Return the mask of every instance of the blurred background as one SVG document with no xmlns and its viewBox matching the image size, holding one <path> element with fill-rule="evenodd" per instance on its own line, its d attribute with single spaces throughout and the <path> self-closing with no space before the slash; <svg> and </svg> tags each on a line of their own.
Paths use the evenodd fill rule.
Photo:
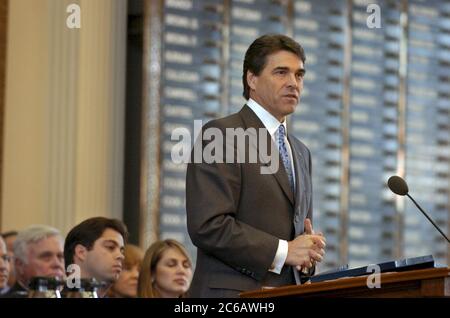
<svg viewBox="0 0 450 318">
<path fill-rule="evenodd" d="M 267 33 L 281 33 L 294 37 L 306 50 L 305 89 L 299 106 L 288 122 L 290 131 L 309 147 L 313 155 L 314 227 L 327 236 L 327 252 L 321 271 L 345 264 L 357 266 L 389 260 L 431 254 L 442 264 L 450 264 L 450 247 L 411 203 L 392 194 L 385 184 L 390 175 L 404 176 L 410 186 L 410 192 L 447 234 L 450 229 L 450 1 L 272 0 L 0 0 L 0 168 L 1 180 L 0 231 L 19 230 L 31 224 L 50 224 L 65 233 L 76 224 L 93 215 L 123 219 L 131 232 L 131 242 L 145 247 L 157 239 L 174 238 L 185 244 L 195 260 L 195 251 L 186 232 L 185 193 L 185 165 L 171 161 L 173 128 L 184 127 L 192 132 L 194 119 L 207 121 L 239 110 L 246 103 L 242 96 L 242 60 L 248 45 L 258 36 Z M 79 17 L 80 25 L 70 24 Z"/>
</svg>

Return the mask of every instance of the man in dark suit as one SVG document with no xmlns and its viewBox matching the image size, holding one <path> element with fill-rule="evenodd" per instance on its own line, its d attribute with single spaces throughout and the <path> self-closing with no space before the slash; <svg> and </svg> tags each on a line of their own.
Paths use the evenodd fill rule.
<svg viewBox="0 0 450 318">
<path fill-rule="evenodd" d="M 194 149 L 187 169 L 186 186 L 187 226 L 192 241 L 197 247 L 197 262 L 190 292 L 190 297 L 237 297 L 241 291 L 257 289 L 263 286 L 278 286 L 300 283 L 302 272 L 312 274 L 315 262 L 320 262 L 324 256 L 325 239 L 322 234 L 315 234 L 311 225 L 312 211 L 311 156 L 306 146 L 293 136 L 287 133 L 286 116 L 294 112 L 299 100 L 303 85 L 305 55 L 301 46 L 291 38 L 281 35 L 265 35 L 255 40 L 246 51 L 243 70 L 244 97 L 249 100 L 241 111 L 224 118 L 212 121 L 205 125 Z M 207 131 L 222 132 L 228 142 L 223 145 L 223 160 L 204 160 L 199 163 L 194 153 L 200 149 L 204 157 L 210 147 L 210 141 L 201 138 Z M 244 151 L 233 145 L 227 135 L 231 130 L 259 131 L 255 137 L 245 141 Z M 233 161 L 226 160 L 229 151 L 233 152 Z M 267 157 L 261 142 L 267 141 Z M 256 150 L 257 161 L 249 162 Z M 247 161 L 242 162 L 242 151 Z M 218 156 L 217 148 L 214 157 Z"/>
</svg>

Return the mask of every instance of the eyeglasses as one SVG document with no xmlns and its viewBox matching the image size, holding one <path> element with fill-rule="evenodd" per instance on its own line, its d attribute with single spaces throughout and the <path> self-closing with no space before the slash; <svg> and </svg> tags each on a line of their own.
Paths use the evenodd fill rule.
<svg viewBox="0 0 450 318">
<path fill-rule="evenodd" d="M 4 254 L 5 255 L 1 255 L 0 258 L 5 262 L 9 262 L 13 259 L 12 258 L 10 255 Z"/>
</svg>

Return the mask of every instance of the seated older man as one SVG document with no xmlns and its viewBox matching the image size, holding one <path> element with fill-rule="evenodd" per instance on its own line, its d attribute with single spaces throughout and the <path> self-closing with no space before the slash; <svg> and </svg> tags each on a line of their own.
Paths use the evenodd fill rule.
<svg viewBox="0 0 450 318">
<path fill-rule="evenodd" d="M 34 225 L 22 231 L 20 231 L 14 244 L 14 260 L 17 282 L 5 296 L 8 297 L 15 297 L 21 294 L 25 294 L 28 289 L 29 282 L 33 277 L 37 276 L 65 278 L 64 256 L 63 249 L 64 241 L 60 233 L 57 229 L 43 225 Z"/>
</svg>

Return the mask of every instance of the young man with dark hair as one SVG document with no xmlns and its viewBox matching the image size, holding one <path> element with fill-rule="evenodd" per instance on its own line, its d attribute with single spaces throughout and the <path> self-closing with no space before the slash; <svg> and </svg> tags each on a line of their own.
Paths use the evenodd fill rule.
<svg viewBox="0 0 450 318">
<path fill-rule="evenodd" d="M 79 266 L 81 279 L 94 279 L 105 284 L 105 288 L 102 288 L 99 295 L 103 296 L 111 285 L 117 281 L 122 270 L 124 255 L 124 245 L 127 239 L 128 234 L 125 224 L 119 220 L 102 217 L 95 217 L 86 220 L 74 227 L 68 234 L 65 241 L 64 250 L 64 255 L 67 267 L 73 264 Z"/>
</svg>

